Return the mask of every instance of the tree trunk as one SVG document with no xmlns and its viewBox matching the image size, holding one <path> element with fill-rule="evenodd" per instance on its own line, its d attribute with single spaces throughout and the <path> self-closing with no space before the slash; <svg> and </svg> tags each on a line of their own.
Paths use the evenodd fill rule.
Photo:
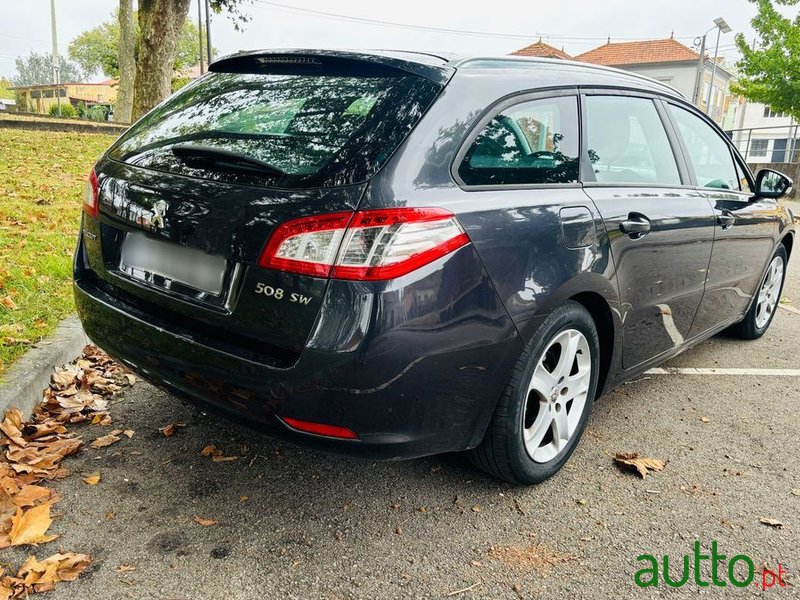
<svg viewBox="0 0 800 600">
<path fill-rule="evenodd" d="M 140 29 L 140 43 L 138 60 L 136 62 L 136 75 L 132 118 L 137 119 L 155 106 L 170 94 L 177 40 L 189 9 L 190 0 L 140 0 L 138 4 L 138 14 Z"/>
<path fill-rule="evenodd" d="M 118 60 L 120 73 L 117 98 L 114 114 L 114 121 L 124 123 L 130 123 L 132 115 L 134 90 L 134 83 L 136 75 L 136 65 L 134 53 L 136 31 L 133 13 L 132 0 L 120 0 L 118 17 L 120 29 L 119 52 Z"/>
</svg>

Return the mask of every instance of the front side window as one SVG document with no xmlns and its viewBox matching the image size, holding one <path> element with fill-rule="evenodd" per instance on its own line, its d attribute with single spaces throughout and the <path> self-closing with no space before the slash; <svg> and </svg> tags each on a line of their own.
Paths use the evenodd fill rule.
<svg viewBox="0 0 800 600">
<path fill-rule="evenodd" d="M 679 134 L 682 138 L 687 151 L 697 179 L 697 184 L 701 187 L 720 189 L 740 190 L 739 178 L 730 148 L 724 138 L 717 133 L 709 124 L 698 116 L 689 111 L 670 104 L 669 109 L 677 125 Z"/>
<path fill-rule="evenodd" d="M 618 96 L 588 96 L 586 100 L 587 114 L 588 153 L 597 183 L 681 185 L 681 180 L 677 164 L 667 135 L 655 105 L 651 99 Z"/>
<path fill-rule="evenodd" d="M 466 185 L 570 184 L 578 182 L 578 121 L 577 96 L 565 96 L 526 102 L 507 108 L 493 118 L 478 135 L 468 150 L 458 170 L 458 174 Z"/>
</svg>

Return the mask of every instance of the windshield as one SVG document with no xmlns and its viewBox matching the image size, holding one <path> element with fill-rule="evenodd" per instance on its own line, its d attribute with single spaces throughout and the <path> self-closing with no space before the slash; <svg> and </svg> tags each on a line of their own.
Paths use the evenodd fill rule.
<svg viewBox="0 0 800 600">
<path fill-rule="evenodd" d="M 256 176 L 217 172 L 188 165 L 171 151 L 174 145 L 191 143 L 235 153 L 273 166 L 284 174 L 282 184 L 316 179 L 348 183 L 369 177 L 387 159 L 420 117 L 438 91 L 437 85 L 415 76 L 396 76 L 288 75 L 245 73 L 211 73 L 195 84 L 187 87 L 132 127 L 109 152 L 111 158 L 143 167 L 217 179 L 241 179 Z"/>
</svg>

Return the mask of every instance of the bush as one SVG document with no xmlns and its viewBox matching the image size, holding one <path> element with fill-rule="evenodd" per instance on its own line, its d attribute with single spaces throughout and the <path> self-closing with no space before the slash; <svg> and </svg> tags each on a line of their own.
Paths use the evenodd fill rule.
<svg viewBox="0 0 800 600">
<path fill-rule="evenodd" d="M 75 117 L 77 113 L 74 107 L 68 102 L 62 100 L 61 107 L 61 117 Z M 52 104 L 48 110 L 48 114 L 51 116 L 59 116 L 59 111 L 58 104 Z"/>
<path fill-rule="evenodd" d="M 97 121 L 107 121 L 107 110 L 104 106 L 97 105 L 86 109 L 83 116 L 88 120 Z"/>
</svg>

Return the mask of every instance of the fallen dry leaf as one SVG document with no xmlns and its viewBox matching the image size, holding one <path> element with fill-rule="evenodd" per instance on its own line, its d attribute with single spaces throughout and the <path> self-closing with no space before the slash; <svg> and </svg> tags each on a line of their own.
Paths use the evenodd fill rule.
<svg viewBox="0 0 800 600">
<path fill-rule="evenodd" d="M 34 545 L 50 541 L 58 537 L 58 535 L 44 535 L 52 522 L 50 515 L 51 502 L 46 502 L 42 504 L 24 511 L 19 507 L 11 520 L 11 529 L 9 532 L 9 537 L 10 545 L 14 546 L 21 545 Z"/>
<path fill-rule="evenodd" d="M 109 446 L 121 440 L 122 439 L 115 434 L 112 433 L 107 435 L 99 437 L 93 441 L 90 445 L 92 448 L 97 449 Z"/>
<path fill-rule="evenodd" d="M 800 496 L 800 488 L 795 488 L 791 490 L 791 494 L 795 496 Z"/>
<path fill-rule="evenodd" d="M 763 517 L 759 519 L 759 522 L 765 525 L 770 526 L 776 528 L 781 528 L 785 525 L 781 521 L 771 518 Z"/>
<path fill-rule="evenodd" d="M 42 486 L 34 485 L 23 485 L 18 492 L 11 496 L 11 500 L 18 508 L 32 507 L 44 501 L 51 500 L 51 504 L 56 501 L 57 496 L 53 490 Z"/>
<path fill-rule="evenodd" d="M 666 465 L 666 462 L 659 459 L 641 457 L 636 453 L 617 453 L 614 458 L 614 462 L 619 466 L 623 466 L 631 470 L 636 470 L 642 478 L 646 477 L 649 471 L 662 471 Z"/>
<path fill-rule="evenodd" d="M 100 482 L 101 478 L 100 472 L 95 472 L 84 477 L 83 480 L 86 483 L 90 485 L 96 485 Z"/>
<path fill-rule="evenodd" d="M 218 524 L 218 520 L 203 518 L 198 516 L 194 516 L 193 519 L 195 522 L 202 526 L 212 526 Z"/>
<path fill-rule="evenodd" d="M 10 310 L 15 310 L 18 308 L 16 304 L 10 296 L 6 296 L 1 299 L 0 300 L 0 304 L 1 304 L 5 307 Z"/>
<path fill-rule="evenodd" d="M 177 425 L 175 423 L 171 423 L 163 427 L 159 428 L 159 431 L 166 437 L 170 437 L 174 435 L 177 429 Z"/>
<path fill-rule="evenodd" d="M 123 564 L 114 569 L 115 572 L 120 573 L 124 573 L 131 572 L 136 570 L 136 567 L 132 565 L 127 565 Z"/>
<path fill-rule="evenodd" d="M 26 446 L 26 441 L 22 435 L 23 423 L 22 413 L 17 408 L 13 408 L 6 411 L 4 420 L 0 424 L 0 429 L 7 437 L 9 441 L 20 446 Z"/>
<path fill-rule="evenodd" d="M 239 458 L 236 456 L 224 456 L 223 452 L 217 448 L 213 445 L 208 445 L 202 449 L 201 454 L 203 456 L 210 456 L 214 462 L 225 462 L 237 460 Z"/>
<path fill-rule="evenodd" d="M 710 421 L 709 417 L 705 416 L 702 416 L 700 419 L 701 422 L 705 423 L 709 423 Z"/>
<path fill-rule="evenodd" d="M 122 433 L 130 439 L 132 438 L 135 432 L 136 431 L 129 429 L 127 429 L 122 432 Z"/>
<path fill-rule="evenodd" d="M 43 592 L 52 590 L 56 583 L 63 581 L 74 581 L 91 563 L 91 558 L 87 555 L 68 552 L 55 554 L 41 561 L 32 556 L 24 563 L 17 574 L 17 578 L 22 580 L 25 592 L 31 589 L 36 592 Z"/>
</svg>

